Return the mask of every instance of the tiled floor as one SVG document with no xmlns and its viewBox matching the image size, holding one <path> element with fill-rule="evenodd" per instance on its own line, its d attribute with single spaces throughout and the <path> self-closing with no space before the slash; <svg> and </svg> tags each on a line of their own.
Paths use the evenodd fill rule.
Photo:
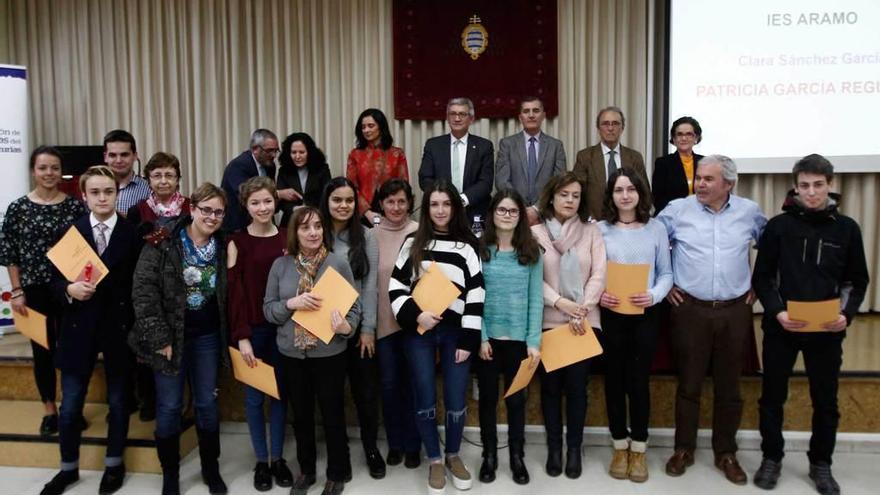
<svg viewBox="0 0 880 495">
<path fill-rule="evenodd" d="M 672 451 L 664 448 L 649 448 L 650 479 L 643 484 L 614 480 L 605 471 L 611 455 L 610 448 L 588 447 L 586 451 L 584 473 L 580 479 L 550 478 L 543 473 L 544 445 L 529 445 L 527 449 L 527 464 L 533 480 L 528 486 L 515 485 L 509 476 L 506 450 L 499 453 L 501 465 L 497 481 L 487 486 L 475 481 L 472 494 L 549 494 L 556 495 L 592 493 L 597 494 L 708 494 L 715 495 L 757 493 L 767 493 L 751 485 L 743 487 L 732 485 L 712 466 L 711 451 L 698 451 L 696 463 L 682 478 L 670 478 L 663 473 L 663 464 Z M 402 495 L 426 493 L 427 470 L 424 463 L 420 469 L 408 470 L 401 466 L 390 468 L 387 477 L 380 481 L 372 480 L 366 472 L 362 453 L 353 438 L 352 447 L 354 480 L 344 488 L 346 494 L 373 495 Z M 880 482 L 880 455 L 847 453 L 835 456 L 834 472 L 845 495 L 878 493 Z M 258 493 L 252 487 L 253 458 L 248 435 L 239 433 L 223 433 L 221 467 L 232 494 Z M 23 468 L 0 468 L 0 494 L 38 494 L 42 486 L 54 474 L 54 470 Z M 807 475 L 807 461 L 804 452 L 795 452 L 786 457 L 781 481 L 774 493 L 784 495 L 816 493 Z M 188 494 L 207 494 L 207 489 L 200 481 L 198 455 L 194 453 L 185 459 L 181 469 L 182 492 Z M 122 494 L 159 494 L 161 479 L 156 475 L 133 474 L 127 477 Z M 95 471 L 82 471 L 80 482 L 67 492 L 73 494 L 96 494 L 101 474 Z M 756 451 L 741 451 L 738 458 L 751 477 L 760 462 L 760 453 Z M 466 444 L 461 453 L 474 474 L 479 469 L 480 449 Z M 324 479 L 319 476 L 318 484 L 309 492 L 316 495 L 320 493 Z M 289 439 L 286 450 L 288 459 L 293 457 L 293 440 Z M 321 452 L 319 459 L 319 473 L 324 469 L 325 458 Z M 275 487 L 269 494 L 287 493 L 286 489 Z M 450 485 L 446 488 L 449 495 L 457 492 Z"/>
</svg>

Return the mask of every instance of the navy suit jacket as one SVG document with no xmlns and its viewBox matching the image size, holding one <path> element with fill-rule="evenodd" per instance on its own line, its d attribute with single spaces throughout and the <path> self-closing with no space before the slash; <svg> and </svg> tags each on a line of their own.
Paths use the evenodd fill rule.
<svg viewBox="0 0 880 495">
<path fill-rule="evenodd" d="M 224 171 L 221 186 L 227 195 L 228 203 L 226 208 L 227 212 L 223 222 L 224 231 L 231 232 L 242 229 L 250 223 L 249 217 L 239 200 L 239 186 L 250 178 L 258 176 L 258 170 L 252 152 L 248 149 L 229 162 Z M 275 166 L 265 167 L 267 176 L 275 180 Z"/>
<path fill-rule="evenodd" d="M 481 215 L 486 222 L 486 212 L 490 201 L 494 178 L 494 148 L 492 142 L 486 139 L 469 133 L 461 192 L 467 196 L 469 203 L 467 210 L 467 223 L 470 224 L 474 215 Z M 426 140 L 422 159 L 418 174 L 420 187 L 423 192 L 431 187 L 434 182 L 439 179 L 445 179 L 451 183 L 451 142 L 450 133 Z"/>
<path fill-rule="evenodd" d="M 98 352 L 103 352 L 104 365 L 108 372 L 126 372 L 131 359 L 127 343 L 127 335 L 133 323 L 132 290 L 133 273 L 142 244 L 135 225 L 119 216 L 101 259 L 110 272 L 97 286 L 96 291 L 90 299 L 83 301 L 68 299 L 66 290 L 70 284 L 56 268 L 53 273 L 52 292 L 62 310 L 61 322 L 55 359 L 56 366 L 64 373 L 91 375 Z M 92 248 L 97 252 L 89 215 L 78 218 L 71 228 L 76 228 Z M 58 240 L 66 233 L 65 229 L 58 234 Z"/>
</svg>

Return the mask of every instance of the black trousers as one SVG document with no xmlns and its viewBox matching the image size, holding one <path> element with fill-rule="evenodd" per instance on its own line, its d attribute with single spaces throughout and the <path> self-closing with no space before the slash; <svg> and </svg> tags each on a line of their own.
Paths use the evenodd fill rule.
<svg viewBox="0 0 880 495">
<path fill-rule="evenodd" d="M 622 440 L 630 438 L 634 441 L 646 442 L 648 437 L 648 426 L 650 411 L 650 393 L 649 380 L 651 364 L 656 346 L 658 313 L 655 307 L 647 308 L 644 315 L 623 315 L 601 307 L 602 331 L 599 336 L 603 347 L 606 366 L 605 385 L 605 398 L 610 432 L 614 440 Z M 629 412 L 629 429 L 627 419 L 627 412 Z"/>
<path fill-rule="evenodd" d="M 34 364 L 33 371 L 37 388 L 43 403 L 56 402 L 56 387 L 57 379 L 54 361 L 54 354 L 56 346 L 60 311 L 53 299 L 48 283 L 23 287 L 27 306 L 46 315 L 47 339 L 49 346 L 48 350 L 31 340 Z"/>
<path fill-rule="evenodd" d="M 362 444 L 365 450 L 371 450 L 376 448 L 379 419 L 379 405 L 378 398 L 380 394 L 378 360 L 376 356 L 370 357 L 366 354 L 361 358 L 359 340 L 360 332 L 348 340 L 348 345 L 346 353 L 346 368 L 352 395 L 358 418 Z"/>
<path fill-rule="evenodd" d="M 836 433 L 839 421 L 838 400 L 838 377 L 842 362 L 842 349 L 843 333 L 824 332 L 807 334 L 786 331 L 780 327 L 769 329 L 765 327 L 763 342 L 763 368 L 762 393 L 759 403 L 760 423 L 763 457 L 779 461 L 784 457 L 784 440 L 782 434 L 784 404 L 787 400 L 789 379 L 798 354 L 802 351 L 813 409 L 812 420 L 812 434 L 809 447 L 808 456 L 811 463 L 824 462 L 831 463 L 836 441 Z"/>
<path fill-rule="evenodd" d="M 541 364 L 541 404 L 547 436 L 548 450 L 558 450 L 562 448 L 562 401 L 564 396 L 565 400 L 566 434 L 566 444 L 569 449 L 578 448 L 582 445 L 588 400 L 588 387 L 590 364 L 589 359 L 553 371 L 548 373 Z"/>
<path fill-rule="evenodd" d="M 289 394 L 289 400 L 293 415 L 293 425 L 296 438 L 297 460 L 302 474 L 316 474 L 315 401 L 320 408 L 327 449 L 328 464 L 326 474 L 329 481 L 344 481 L 345 475 L 350 468 L 350 461 L 345 428 L 344 405 L 344 388 L 346 364 L 345 352 L 328 357 L 298 359 L 282 356 L 282 366 Z"/>
<path fill-rule="evenodd" d="M 481 440 L 485 450 L 491 451 L 497 449 L 497 406 L 499 395 L 499 374 L 504 376 L 504 392 L 509 387 L 519 368 L 521 361 L 527 357 L 526 343 L 522 341 L 489 339 L 494 359 L 487 361 L 478 358 L 474 360 L 479 384 L 479 415 Z M 525 409 L 526 402 L 525 389 L 505 399 L 508 422 L 508 440 L 512 451 L 516 450 L 521 452 L 524 443 Z"/>
</svg>

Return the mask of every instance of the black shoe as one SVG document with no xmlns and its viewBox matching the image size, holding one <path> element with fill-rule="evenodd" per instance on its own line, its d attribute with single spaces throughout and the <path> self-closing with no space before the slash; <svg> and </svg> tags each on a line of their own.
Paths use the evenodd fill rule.
<svg viewBox="0 0 880 495">
<path fill-rule="evenodd" d="M 490 452 L 483 452 L 483 460 L 479 472 L 479 480 L 483 483 L 490 483 L 494 481 L 496 477 L 495 470 L 496 472 L 498 464 L 497 457 L 497 452 L 494 451 Z"/>
<path fill-rule="evenodd" d="M 399 450 L 395 449 L 389 449 L 388 453 L 386 457 L 386 464 L 390 466 L 395 466 L 400 464 L 403 460 L 403 452 Z"/>
<path fill-rule="evenodd" d="M 781 463 L 764 457 L 759 468 L 755 474 L 753 480 L 755 485 L 763 489 L 768 490 L 772 489 L 776 486 L 781 473 Z"/>
<path fill-rule="evenodd" d="M 179 480 L 179 463 L 180 459 L 179 450 L 179 434 L 168 437 L 155 437 L 157 452 L 162 469 L 162 495 L 180 495 Z"/>
<path fill-rule="evenodd" d="M 514 482 L 520 485 L 528 484 L 530 480 L 529 474 L 524 463 L 523 454 L 521 451 L 517 452 L 511 449 L 510 456 L 510 468 Z"/>
<path fill-rule="evenodd" d="M 155 420 L 155 405 L 150 405 L 144 404 L 139 411 L 139 418 L 141 422 L 149 422 Z"/>
<path fill-rule="evenodd" d="M 366 459 L 370 476 L 375 479 L 381 479 L 385 477 L 386 473 L 386 467 L 385 462 L 382 458 L 379 449 L 373 448 L 365 451 Z"/>
<path fill-rule="evenodd" d="M 343 492 L 345 483 L 340 481 L 335 481 L 327 480 L 321 495 L 338 495 Z"/>
<path fill-rule="evenodd" d="M 116 492 L 121 488 L 125 478 L 126 470 L 124 464 L 120 464 L 119 466 L 107 467 L 105 470 L 99 485 L 99 495 L 108 495 Z"/>
<path fill-rule="evenodd" d="M 565 475 L 571 479 L 576 479 L 580 477 L 582 472 L 582 467 L 581 450 L 579 446 L 574 448 L 568 448 L 565 469 Z"/>
<path fill-rule="evenodd" d="M 351 482 L 353 477 L 351 464 L 350 463 L 346 466 L 345 471 L 344 478 L 344 482 Z"/>
<path fill-rule="evenodd" d="M 86 420 L 84 416 L 80 416 L 79 426 L 80 426 L 81 431 L 85 431 L 89 428 L 89 424 L 87 420 Z"/>
<path fill-rule="evenodd" d="M 404 464 L 406 468 L 410 469 L 414 469 L 419 467 L 421 463 L 421 456 L 420 451 L 415 451 L 413 452 L 406 452 L 404 456 Z"/>
<path fill-rule="evenodd" d="M 552 477 L 558 477 L 562 472 L 562 459 L 561 449 L 549 449 L 546 463 L 545 468 L 547 474 Z"/>
<path fill-rule="evenodd" d="M 220 474 L 218 461 L 220 454 L 220 449 L 219 430 L 213 430 L 213 431 L 197 429 L 197 433 L 199 441 L 199 453 L 200 459 L 202 480 L 208 487 L 210 494 L 215 495 L 228 493 L 228 488 Z"/>
<path fill-rule="evenodd" d="M 272 479 L 272 475 L 268 463 L 264 462 L 257 462 L 254 471 L 254 478 L 253 482 L 255 490 L 262 492 L 272 489 L 273 484 Z"/>
<path fill-rule="evenodd" d="M 315 474 L 300 474 L 295 477 L 293 482 L 292 487 L 290 491 L 290 495 L 306 495 L 309 488 L 316 483 L 316 478 Z"/>
<path fill-rule="evenodd" d="M 293 476 L 289 468 L 287 467 L 286 462 L 282 457 L 272 462 L 271 467 L 271 472 L 276 484 L 280 487 L 291 487 L 293 483 Z"/>
<path fill-rule="evenodd" d="M 820 462 L 818 463 L 810 463 L 809 476 L 814 482 L 817 490 L 822 495 L 840 495 L 840 489 L 839 485 L 832 475 L 830 463 Z"/>
<path fill-rule="evenodd" d="M 41 436 L 46 437 L 53 435 L 58 433 L 58 414 L 52 414 L 43 416 L 39 431 Z"/>
<path fill-rule="evenodd" d="M 62 470 L 51 479 L 44 487 L 40 493 L 40 495 L 60 495 L 65 491 L 67 487 L 79 481 L 78 469 L 72 470 Z"/>
</svg>

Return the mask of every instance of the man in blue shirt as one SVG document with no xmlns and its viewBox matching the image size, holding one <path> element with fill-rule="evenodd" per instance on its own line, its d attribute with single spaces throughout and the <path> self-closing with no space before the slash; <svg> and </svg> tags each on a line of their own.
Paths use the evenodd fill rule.
<svg viewBox="0 0 880 495">
<path fill-rule="evenodd" d="M 735 438 L 741 419 L 743 402 L 740 394 L 739 381 L 742 364 L 742 350 L 752 326 L 752 304 L 754 300 L 750 280 L 749 249 L 753 241 L 757 242 L 766 223 L 766 219 L 756 202 L 732 194 L 737 178 L 736 165 L 729 157 L 711 154 L 699 161 L 695 173 L 695 195 L 671 201 L 657 218 L 666 226 L 672 248 L 674 285 L 666 299 L 671 303 L 672 348 L 677 371 L 675 452 L 666 464 L 667 475 L 680 476 L 694 461 L 702 384 L 710 364 L 714 388 L 713 434 L 712 442 L 716 465 L 732 483 L 745 484 L 748 478 L 736 460 L 737 443 Z"/>
</svg>

